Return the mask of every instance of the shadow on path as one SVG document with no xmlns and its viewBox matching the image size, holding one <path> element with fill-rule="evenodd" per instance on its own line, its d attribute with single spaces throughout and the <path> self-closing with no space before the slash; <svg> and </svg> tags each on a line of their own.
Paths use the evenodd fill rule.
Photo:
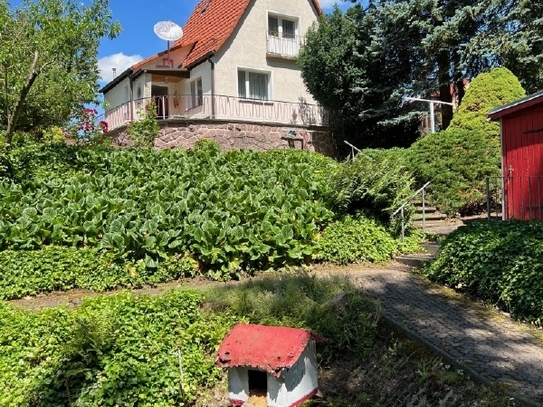
<svg viewBox="0 0 543 407">
<path fill-rule="evenodd" d="M 401 271 L 384 269 L 349 271 L 352 277 L 363 286 L 363 290 L 371 297 L 380 300 L 388 318 L 401 325 L 452 357 L 453 359 L 470 368 L 485 379 L 512 393 L 536 402 L 533 406 L 543 403 L 543 344 L 528 329 L 504 316 L 493 316 L 490 311 L 476 303 L 447 296 L 443 288 L 425 282 L 422 277 Z"/>
</svg>

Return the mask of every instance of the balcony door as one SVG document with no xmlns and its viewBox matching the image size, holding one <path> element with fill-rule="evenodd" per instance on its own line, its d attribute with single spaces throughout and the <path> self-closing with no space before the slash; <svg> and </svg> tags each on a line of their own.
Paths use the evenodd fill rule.
<svg viewBox="0 0 543 407">
<path fill-rule="evenodd" d="M 157 118 L 164 119 L 169 117 L 169 109 L 168 90 L 168 86 L 152 85 L 151 94 L 152 92 L 152 97 L 156 105 Z"/>
</svg>

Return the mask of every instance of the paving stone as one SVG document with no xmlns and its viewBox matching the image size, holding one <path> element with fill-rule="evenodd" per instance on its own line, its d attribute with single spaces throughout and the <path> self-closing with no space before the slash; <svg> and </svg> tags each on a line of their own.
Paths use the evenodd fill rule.
<svg viewBox="0 0 543 407">
<path fill-rule="evenodd" d="M 495 317 L 479 304 L 466 300 L 458 301 L 445 296 L 439 287 L 429 287 L 418 275 L 391 268 L 389 269 L 367 269 L 349 272 L 357 282 L 361 283 L 365 292 L 370 296 L 380 301 L 386 314 L 414 333 L 420 336 L 452 357 L 474 369 L 479 375 L 497 383 L 507 385 L 514 393 L 531 400 L 543 403 L 543 347 L 536 337 L 526 328 L 504 316 Z"/>
</svg>

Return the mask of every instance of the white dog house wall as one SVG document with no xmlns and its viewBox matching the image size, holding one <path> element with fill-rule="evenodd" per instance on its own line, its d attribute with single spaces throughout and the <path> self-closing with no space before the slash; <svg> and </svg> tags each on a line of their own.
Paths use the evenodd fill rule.
<svg viewBox="0 0 543 407">
<path fill-rule="evenodd" d="M 228 369 L 228 378 L 229 398 L 231 403 L 236 406 L 242 406 L 253 394 L 266 394 L 267 407 L 295 407 L 317 394 L 318 390 L 318 380 L 316 350 L 316 341 L 317 337 L 310 332 L 302 329 L 246 324 L 237 324 L 224 339 L 219 349 L 216 364 L 221 367 Z"/>
</svg>

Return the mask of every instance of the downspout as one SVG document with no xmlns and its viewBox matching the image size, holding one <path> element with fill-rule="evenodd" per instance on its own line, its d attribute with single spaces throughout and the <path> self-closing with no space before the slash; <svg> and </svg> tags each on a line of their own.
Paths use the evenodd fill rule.
<svg viewBox="0 0 543 407">
<path fill-rule="evenodd" d="M 215 117 L 215 63 L 212 59 L 212 55 L 207 59 L 211 66 L 211 118 L 214 119 Z"/>
<path fill-rule="evenodd" d="M 134 106 L 133 87 L 133 77 L 132 72 L 129 76 L 129 83 L 130 93 L 129 97 L 130 107 L 130 122 L 133 122 L 134 120 L 135 113 L 134 110 Z"/>
</svg>

